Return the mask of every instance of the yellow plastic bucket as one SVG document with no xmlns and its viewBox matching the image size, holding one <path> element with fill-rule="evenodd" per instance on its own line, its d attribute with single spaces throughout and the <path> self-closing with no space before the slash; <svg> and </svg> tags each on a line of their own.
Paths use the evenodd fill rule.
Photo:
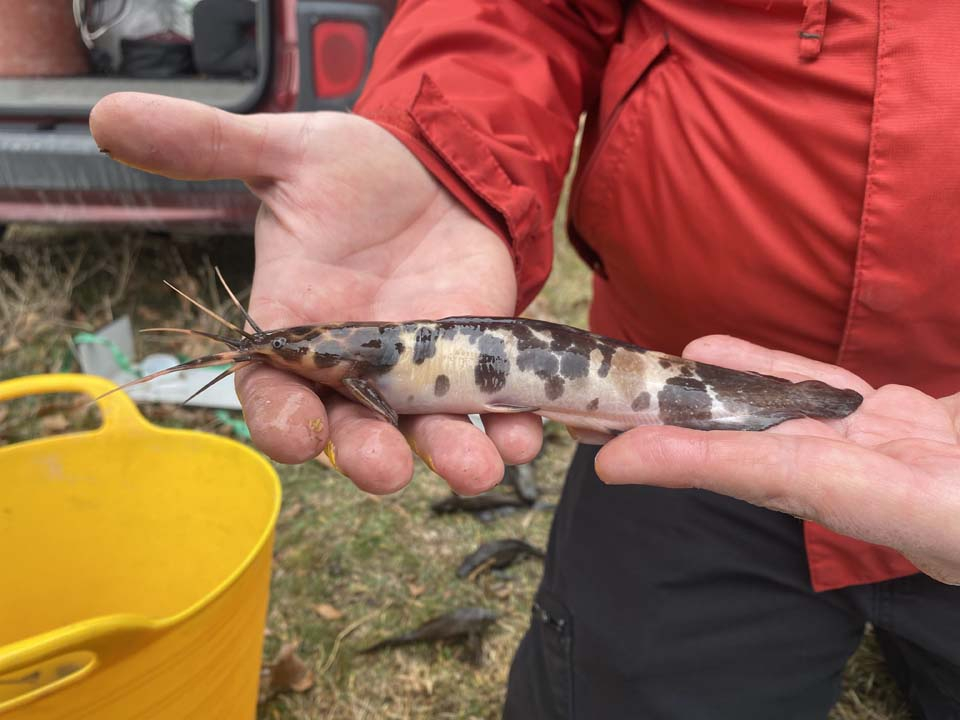
<svg viewBox="0 0 960 720">
<path fill-rule="evenodd" d="M 234 440 L 192 431 L 161 429 L 146 421 L 125 393 L 116 393 L 99 402 L 104 424 L 96 430 L 25 442 L 0 449 L 0 716 L 5 720 L 89 719 L 238 720 L 255 717 L 261 652 L 268 601 L 272 545 L 281 492 L 276 472 L 260 455 Z M 41 375 L 0 382 L 0 401 L 41 393 L 74 392 L 95 396 L 115 386 L 107 381 L 84 375 Z"/>
</svg>

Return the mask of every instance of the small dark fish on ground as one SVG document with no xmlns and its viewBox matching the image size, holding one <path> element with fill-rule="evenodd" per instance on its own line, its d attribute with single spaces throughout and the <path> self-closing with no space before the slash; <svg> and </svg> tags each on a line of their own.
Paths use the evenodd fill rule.
<svg viewBox="0 0 960 720">
<path fill-rule="evenodd" d="M 507 466 L 502 483 L 504 486 L 513 488 L 518 496 L 529 505 L 534 504 L 540 496 L 536 481 L 535 467 L 533 463 L 524 464 Z"/>
<path fill-rule="evenodd" d="M 475 496 L 462 497 L 451 493 L 448 497 L 435 501 L 430 505 L 433 512 L 439 514 L 445 514 L 458 512 L 481 513 L 507 508 L 526 508 L 526 503 L 519 499 L 502 493 L 487 493 Z"/>
<path fill-rule="evenodd" d="M 488 609 L 476 607 L 466 607 L 457 609 L 431 619 L 415 629 L 387 638 L 359 651 L 361 653 L 368 653 L 387 648 L 425 642 L 450 641 L 466 641 L 473 662 L 478 664 L 481 656 L 481 645 L 483 635 L 498 618 L 498 614 Z"/>
<path fill-rule="evenodd" d="M 534 512 L 543 511 L 553 511 L 556 507 L 556 503 L 551 503 L 541 499 L 529 506 L 525 505 L 519 506 L 510 506 L 474 513 L 473 517 L 483 523 L 489 523 L 520 511 L 530 511 Z"/>
<path fill-rule="evenodd" d="M 483 543 L 479 548 L 465 558 L 456 573 L 458 577 L 465 578 L 478 575 L 490 569 L 501 569 L 509 566 L 519 559 L 528 556 L 543 558 L 544 552 L 522 540 L 509 538 Z"/>
<path fill-rule="evenodd" d="M 525 505 L 522 507 L 504 507 L 492 510 L 478 512 L 471 514 L 473 518 L 482 523 L 487 524 L 529 508 Z"/>
</svg>

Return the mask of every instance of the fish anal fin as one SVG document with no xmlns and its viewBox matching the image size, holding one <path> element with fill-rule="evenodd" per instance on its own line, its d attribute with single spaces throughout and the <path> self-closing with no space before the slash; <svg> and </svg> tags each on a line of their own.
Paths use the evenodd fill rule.
<svg viewBox="0 0 960 720">
<path fill-rule="evenodd" d="M 579 443 L 589 445 L 603 445 L 611 440 L 623 431 L 613 430 L 602 431 L 591 427 L 571 426 L 567 426 L 568 432 L 573 439 Z"/>
<path fill-rule="evenodd" d="M 375 385 L 364 379 L 347 377 L 341 382 L 348 389 L 352 397 L 358 402 L 387 420 L 394 426 L 398 426 L 398 413 L 386 400 L 381 394 Z"/>
<path fill-rule="evenodd" d="M 506 403 L 489 403 L 484 406 L 484 411 L 490 413 L 511 414 L 531 412 L 536 412 L 539 407 L 518 405 Z"/>
</svg>

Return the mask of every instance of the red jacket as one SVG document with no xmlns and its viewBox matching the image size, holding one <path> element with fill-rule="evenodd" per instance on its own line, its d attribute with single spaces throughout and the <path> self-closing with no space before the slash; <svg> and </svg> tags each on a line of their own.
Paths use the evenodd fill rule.
<svg viewBox="0 0 960 720">
<path fill-rule="evenodd" d="M 849 368 L 875 385 L 901 382 L 940 397 L 960 389 L 960 124 L 960 3 L 905 0 L 730 0 L 705 3 L 692 0 L 408 0 L 401 5 L 379 48 L 369 80 L 355 111 L 382 124 L 402 140 L 451 192 L 507 241 L 515 256 L 522 311 L 542 286 L 551 266 L 552 221 L 581 111 L 589 112 L 571 201 L 569 229 L 574 245 L 595 271 L 591 326 L 595 331 L 675 354 L 698 335 L 726 333 Z M 912 574 L 916 568 L 891 550 L 854 541 L 808 523 L 805 529 L 812 584 L 819 590 Z"/>
</svg>

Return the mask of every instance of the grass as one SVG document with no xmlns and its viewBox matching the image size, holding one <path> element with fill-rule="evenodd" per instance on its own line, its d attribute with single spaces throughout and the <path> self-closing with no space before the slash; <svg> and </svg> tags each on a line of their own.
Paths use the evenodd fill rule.
<svg viewBox="0 0 960 720">
<path fill-rule="evenodd" d="M 420 464 L 412 485 L 394 496 L 378 498 L 364 494 L 338 474 L 315 462 L 295 467 L 278 466 L 286 494 L 278 527 L 264 658 L 271 659 L 284 642 L 300 641 L 300 655 L 314 673 L 315 685 L 305 693 L 281 693 L 260 706 L 259 720 L 474 718 L 498 718 L 510 661 L 528 620 L 529 606 L 540 572 L 539 560 L 528 560 L 499 576 L 487 574 L 474 581 L 459 580 L 453 574 L 461 558 L 481 542 L 511 535 L 544 547 L 551 517 L 550 511 L 518 513 L 487 524 L 466 516 L 431 516 L 429 502 L 446 494 L 446 485 Z M 253 260 L 251 243 L 241 238 L 163 238 L 137 233 L 91 233 L 59 228 L 13 227 L 0 243 L 0 379 L 35 373 L 77 369 L 69 340 L 75 332 L 94 330 L 123 313 L 130 313 L 136 327 L 185 324 L 212 331 L 212 323 L 172 296 L 158 281 L 165 277 L 221 308 L 227 304 L 211 278 L 214 260 L 234 287 L 247 288 Z M 482 666 L 470 665 L 456 646 L 418 647 L 357 656 L 356 649 L 458 605 L 483 605 L 502 615 L 486 639 Z M 831 714 L 832 720 L 903 720 L 908 717 L 899 692 L 891 681 L 871 634 L 848 664 L 843 697 Z M 77 416 L 70 397 L 51 397 L 0 405 L 0 444 L 67 431 L 93 423 L 91 416 Z M 584 326 L 589 294 L 588 274 L 565 243 L 559 242 L 554 276 L 529 313 Z M 563 429 L 548 425 L 546 449 L 537 464 L 539 483 L 547 501 L 556 501 L 572 445 Z M 232 431 L 207 410 L 145 406 L 144 413 L 156 423 L 228 434 Z M 204 348 L 174 337 L 139 341 L 139 353 L 163 349 L 194 355 Z M 328 620 L 314 608 L 330 605 L 341 615 Z"/>
</svg>

